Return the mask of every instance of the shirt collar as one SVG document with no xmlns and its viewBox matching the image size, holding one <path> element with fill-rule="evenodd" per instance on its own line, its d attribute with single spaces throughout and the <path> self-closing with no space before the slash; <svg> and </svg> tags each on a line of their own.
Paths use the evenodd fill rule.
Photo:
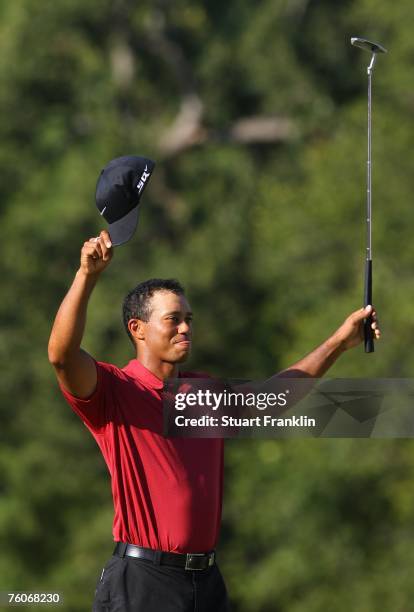
<svg viewBox="0 0 414 612">
<path fill-rule="evenodd" d="M 147 387 L 159 390 L 164 388 L 164 381 L 160 379 L 143 365 L 138 359 L 132 359 L 124 369 L 125 372 L 130 376 L 137 379 L 143 383 Z M 178 377 L 182 376 L 179 372 Z"/>
</svg>

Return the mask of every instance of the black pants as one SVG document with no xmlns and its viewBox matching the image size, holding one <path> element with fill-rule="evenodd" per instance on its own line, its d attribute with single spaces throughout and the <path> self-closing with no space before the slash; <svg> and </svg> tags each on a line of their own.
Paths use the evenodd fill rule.
<svg viewBox="0 0 414 612">
<path fill-rule="evenodd" d="M 157 565 L 150 561 L 128 557 L 112 556 L 104 568 L 97 585 L 93 607 L 94 612 L 230 612 L 226 589 L 221 573 L 216 564 L 205 570 L 196 571 L 162 565 Z"/>
</svg>

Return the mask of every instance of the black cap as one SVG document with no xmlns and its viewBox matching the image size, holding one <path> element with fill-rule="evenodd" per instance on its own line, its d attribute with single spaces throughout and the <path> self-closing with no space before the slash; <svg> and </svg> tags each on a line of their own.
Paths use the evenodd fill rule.
<svg viewBox="0 0 414 612">
<path fill-rule="evenodd" d="M 137 225 L 139 213 L 139 201 L 153 171 L 155 164 L 151 159 L 135 156 L 123 156 L 110 161 L 101 172 L 97 182 L 96 193 L 96 205 L 101 215 L 109 224 L 108 230 L 111 237 L 112 244 L 116 246 L 128 241 L 134 233 Z"/>
</svg>

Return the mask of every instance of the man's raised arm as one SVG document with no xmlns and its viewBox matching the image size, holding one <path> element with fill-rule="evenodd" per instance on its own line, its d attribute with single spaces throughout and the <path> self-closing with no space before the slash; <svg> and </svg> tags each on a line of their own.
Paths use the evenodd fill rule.
<svg viewBox="0 0 414 612">
<path fill-rule="evenodd" d="M 363 331 L 363 325 L 364 319 L 372 315 L 372 326 L 374 338 L 378 340 L 381 334 L 377 319 L 376 313 L 372 306 L 367 306 L 351 313 L 340 327 L 328 339 L 302 359 L 276 375 L 283 378 L 290 377 L 296 378 L 307 377 L 318 378 L 324 375 L 342 353 L 347 350 L 356 346 L 362 342 L 364 336 Z"/>
<path fill-rule="evenodd" d="M 98 237 L 85 242 L 81 250 L 80 265 L 73 282 L 60 307 L 56 316 L 49 340 L 48 351 L 49 362 L 53 365 L 60 384 L 69 392 L 79 398 L 86 398 L 94 392 L 97 382 L 96 366 L 91 356 L 81 348 L 81 344 L 86 322 L 87 307 L 91 293 L 102 271 L 107 267 L 113 256 L 113 250 L 108 232 L 102 231 Z"/>
</svg>

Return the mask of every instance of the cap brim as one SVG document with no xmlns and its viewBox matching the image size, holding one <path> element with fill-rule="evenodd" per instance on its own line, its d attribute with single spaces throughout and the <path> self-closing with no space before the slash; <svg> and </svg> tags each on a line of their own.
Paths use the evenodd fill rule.
<svg viewBox="0 0 414 612">
<path fill-rule="evenodd" d="M 128 241 L 134 235 L 138 222 L 139 212 L 140 206 L 138 205 L 126 215 L 117 221 L 111 224 L 109 224 L 108 229 L 111 238 L 112 246 L 118 246 Z"/>
</svg>

